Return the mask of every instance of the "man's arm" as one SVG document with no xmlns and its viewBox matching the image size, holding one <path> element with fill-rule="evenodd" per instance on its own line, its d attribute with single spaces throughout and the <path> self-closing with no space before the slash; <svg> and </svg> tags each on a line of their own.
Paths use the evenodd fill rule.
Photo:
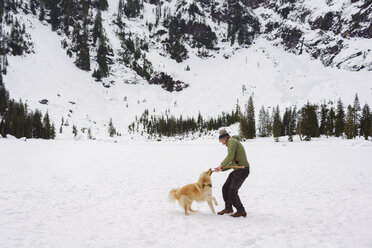
<svg viewBox="0 0 372 248">
<path fill-rule="evenodd" d="M 228 149 L 228 153 L 225 159 L 221 162 L 221 166 L 223 167 L 229 165 L 234 159 L 234 158 L 236 151 L 237 147 L 237 143 L 235 142 L 231 142 L 233 143 L 229 144 Z"/>
</svg>

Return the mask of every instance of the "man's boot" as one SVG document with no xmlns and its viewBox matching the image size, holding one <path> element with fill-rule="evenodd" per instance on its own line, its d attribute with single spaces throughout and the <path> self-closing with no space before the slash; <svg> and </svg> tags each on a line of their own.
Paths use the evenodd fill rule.
<svg viewBox="0 0 372 248">
<path fill-rule="evenodd" d="M 244 210 L 242 211 L 238 211 L 232 215 L 230 216 L 235 217 L 240 217 L 241 216 L 246 217 L 247 215 L 245 211 Z"/>
<path fill-rule="evenodd" d="M 233 211 L 232 209 L 225 209 L 223 210 L 219 212 L 218 211 L 218 215 L 222 215 L 230 213 L 234 212 Z"/>
</svg>

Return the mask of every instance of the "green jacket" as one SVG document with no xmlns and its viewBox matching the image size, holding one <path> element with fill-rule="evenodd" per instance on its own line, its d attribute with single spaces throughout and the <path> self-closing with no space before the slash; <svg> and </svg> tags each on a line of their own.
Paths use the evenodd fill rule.
<svg viewBox="0 0 372 248">
<path fill-rule="evenodd" d="M 242 166 L 249 167 L 249 163 L 248 163 L 244 147 L 243 146 L 240 142 L 240 140 L 238 136 L 232 136 L 227 140 L 226 144 L 228 148 L 228 153 L 225 159 L 221 162 L 222 170 L 229 170 L 222 167 L 227 166 L 239 165 Z"/>
</svg>

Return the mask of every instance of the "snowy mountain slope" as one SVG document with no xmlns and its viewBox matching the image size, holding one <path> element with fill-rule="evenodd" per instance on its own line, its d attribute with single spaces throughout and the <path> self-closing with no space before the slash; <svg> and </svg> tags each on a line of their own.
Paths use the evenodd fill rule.
<svg viewBox="0 0 372 248">
<path fill-rule="evenodd" d="M 96 82 L 89 72 L 78 69 L 74 64 L 74 57 L 69 58 L 60 43 L 65 37 L 52 32 L 49 25 L 44 20 L 43 24 L 32 15 L 18 14 L 24 21 L 34 43 L 35 53 L 21 57 L 8 56 L 9 63 L 8 74 L 3 77 L 12 97 L 16 99 L 22 98 L 32 108 L 38 108 L 49 112 L 59 131 L 61 119 L 68 120 L 69 126 L 63 126 L 63 134 L 56 134 L 58 138 L 72 137 L 71 129 L 74 124 L 79 130 L 91 127 L 94 138 L 107 138 L 107 125 L 112 117 L 116 129 L 126 137 L 128 125 L 147 108 L 154 114 L 162 114 L 168 109 L 174 115 L 195 116 L 200 112 L 205 116 L 215 116 L 223 111 L 230 112 L 238 102 L 243 108 L 250 94 L 254 95 L 256 111 L 263 105 L 269 107 L 280 104 L 281 108 L 293 105 L 300 106 L 308 101 L 318 103 L 323 100 L 335 102 L 340 96 L 346 104 L 352 103 L 356 92 L 362 104 L 372 102 L 372 73 L 366 69 L 356 72 L 323 66 L 319 60 L 314 60 L 306 53 L 299 55 L 286 52 L 282 45 L 278 45 L 278 40 L 269 41 L 266 37 L 257 37 L 252 45 L 239 47 L 236 42 L 232 47 L 229 42 L 223 41 L 227 27 L 224 23 L 218 24 L 207 18 L 199 17 L 201 22 L 206 21 L 217 35 L 216 50 L 208 51 L 209 57 L 199 56 L 199 48 L 184 43 L 189 51 L 187 59 L 179 63 L 166 54 L 160 38 L 152 35 L 163 27 L 159 27 L 150 32 L 145 22 L 154 22 L 156 15 L 156 5 L 144 3 L 143 18 L 123 18 L 126 30 L 151 41 L 146 57 L 152 64 L 155 71 L 164 71 L 175 79 L 186 83 L 190 86 L 179 92 L 168 92 L 156 85 L 149 85 L 145 79 L 138 75 L 128 66 L 120 62 L 122 44 L 117 34 L 118 26 L 113 23 L 117 18 L 117 6 L 119 1 L 111 0 L 107 11 L 102 12 L 104 29 L 114 53 L 113 58 L 115 62 L 110 68 L 110 76 L 101 82 Z M 348 39 L 348 43 L 368 50 L 370 39 Z M 178 2 L 164 2 L 163 11 L 172 13 L 176 12 Z M 303 3 L 304 8 L 317 10 L 313 15 L 321 15 L 320 7 L 326 4 L 318 2 L 316 7 Z M 263 6 L 253 10 L 263 23 Z M 48 105 L 40 104 L 41 99 L 48 99 Z M 188 1 L 185 6 L 189 6 L 194 2 Z M 184 20 L 190 17 L 183 13 Z M 348 49 L 340 52 L 347 54 Z M 219 2 L 221 8 L 225 3 Z M 80 132 L 83 138 L 87 135 Z M 269 7 L 264 11 L 272 11 Z"/>
<path fill-rule="evenodd" d="M 304 104 L 308 100 L 312 102 L 319 102 L 323 100 L 337 100 L 340 96 L 345 102 L 352 103 L 355 93 L 358 93 L 362 103 L 366 102 L 371 103 L 372 94 L 370 72 L 366 71 L 354 72 L 323 67 L 319 61 L 310 60 L 306 55 L 298 56 L 286 53 L 282 49 L 274 47 L 266 39 L 259 40 L 249 48 L 236 51 L 229 59 L 225 59 L 222 54 L 210 59 L 202 59 L 194 56 L 179 64 L 173 60 L 160 56 L 156 53 L 150 53 L 148 57 L 161 68 L 166 68 L 167 72 L 184 81 L 190 82 L 190 87 L 181 92 L 173 93 L 166 92 L 159 87 L 145 84 L 131 85 L 124 83 L 124 78 L 119 78 L 111 88 L 105 88 L 91 78 L 89 73 L 77 69 L 60 46 L 57 35 L 31 17 L 30 22 L 33 27 L 29 29 L 35 44 L 35 53 L 24 57 L 9 57 L 10 65 L 5 80 L 7 88 L 15 99 L 21 98 L 27 102 L 29 106 L 48 110 L 58 127 L 62 117 L 79 128 L 92 127 L 94 136 L 105 136 L 108 122 L 111 117 L 119 132 L 125 134 L 128 124 L 146 108 L 161 113 L 169 108 L 175 115 L 196 116 L 199 111 L 203 114 L 213 116 L 225 111 L 231 111 L 238 100 L 243 107 L 250 94 L 254 94 L 256 109 L 262 105 L 271 106 L 278 104 L 287 106 Z M 48 105 L 43 105 L 38 102 L 43 99 L 49 99 Z M 188 64 L 191 68 L 190 72 L 184 69 Z M 245 92 L 241 91 L 243 87 L 247 88 Z"/>
<path fill-rule="evenodd" d="M 265 28 L 264 33 L 269 39 L 276 40 L 278 44 L 284 44 L 285 48 L 295 53 L 300 55 L 304 50 L 316 59 L 320 59 L 325 66 L 334 66 L 340 68 L 352 70 L 359 70 L 364 69 L 371 70 L 371 63 L 372 59 L 370 39 L 372 35 L 372 4 L 367 1 L 320 1 L 267 1 L 255 10 Z"/>
</svg>

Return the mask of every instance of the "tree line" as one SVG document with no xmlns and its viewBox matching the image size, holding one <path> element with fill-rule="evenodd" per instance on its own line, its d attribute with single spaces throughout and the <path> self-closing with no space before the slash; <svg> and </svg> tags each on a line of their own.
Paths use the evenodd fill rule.
<svg viewBox="0 0 372 248">
<path fill-rule="evenodd" d="M 139 118 L 136 115 L 136 120 L 129 125 L 128 129 L 129 133 L 140 133 L 143 135 L 147 135 L 152 138 L 164 136 L 170 137 L 177 136 L 185 136 L 191 133 L 199 132 L 200 135 L 207 134 L 208 131 L 215 130 L 223 126 L 229 126 L 239 121 L 240 117 L 240 108 L 237 104 L 236 109 L 229 113 L 223 113 L 214 118 L 213 117 L 205 118 L 199 113 L 197 118 L 191 117 L 184 117 L 181 115 L 177 118 L 170 114 L 170 110 L 166 110 L 164 115 L 160 115 L 150 114 L 147 108 Z"/>
<path fill-rule="evenodd" d="M 362 135 L 367 141 L 372 135 L 372 113 L 367 103 L 361 108 L 358 96 L 356 93 L 353 104 L 345 106 L 341 98 L 335 103 L 331 101 L 315 104 L 308 102 L 300 108 L 296 106 L 286 107 L 282 116 L 279 105 L 273 108 L 261 106 L 258 115 L 258 122 L 256 126 L 255 109 L 252 96 L 250 96 L 243 112 L 237 103 L 236 109 L 229 113 L 223 113 L 214 118 L 213 117 L 205 118 L 199 113 L 197 118 L 180 116 L 178 118 L 170 114 L 170 110 L 165 111 L 165 114 L 161 115 L 150 114 L 149 110 L 145 110 L 143 114 L 128 126 L 129 133 L 138 133 L 153 138 L 164 136 L 170 137 L 179 136 L 185 136 L 192 134 L 199 133 L 200 136 L 214 130 L 234 124 L 239 122 L 239 135 L 244 139 L 252 139 L 256 137 L 273 137 L 275 141 L 279 141 L 280 137 L 287 136 L 289 141 L 293 141 L 294 135 L 299 135 L 300 139 L 308 141 L 315 137 L 326 136 L 343 137 L 349 139 Z"/>
<path fill-rule="evenodd" d="M 13 99 L 9 99 L 9 93 L 6 89 L 3 80 L 2 73 L 0 73 L 0 135 L 5 138 L 8 133 L 18 138 L 24 137 L 29 138 L 55 139 L 55 127 L 53 123 L 51 123 L 48 112 L 43 116 L 40 110 L 30 111 L 26 103 L 25 105 L 20 99 L 18 102 Z M 1 72 L 1 65 L 0 70 Z"/>
</svg>

